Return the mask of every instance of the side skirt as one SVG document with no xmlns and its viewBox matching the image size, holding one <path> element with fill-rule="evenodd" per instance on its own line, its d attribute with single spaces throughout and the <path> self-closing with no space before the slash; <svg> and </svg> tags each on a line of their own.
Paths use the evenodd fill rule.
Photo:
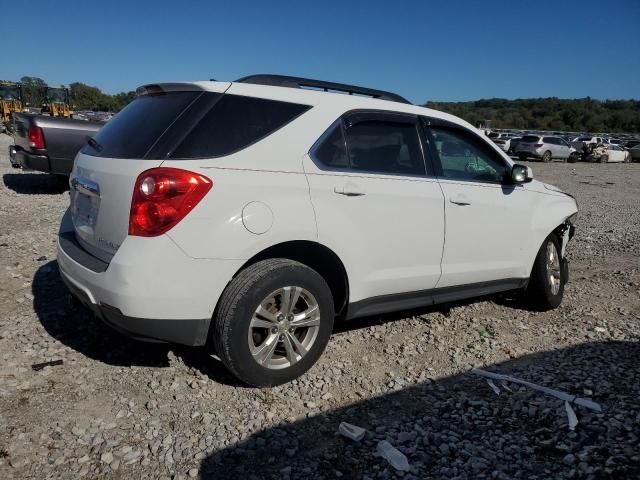
<svg viewBox="0 0 640 480">
<path fill-rule="evenodd" d="M 404 293 L 377 296 L 348 304 L 346 319 L 350 319 L 399 311 L 420 308 L 438 304 L 446 303 L 523 288 L 527 285 L 528 279 L 513 278 L 508 279 L 476 283 L 458 286 L 447 287 Z"/>
</svg>

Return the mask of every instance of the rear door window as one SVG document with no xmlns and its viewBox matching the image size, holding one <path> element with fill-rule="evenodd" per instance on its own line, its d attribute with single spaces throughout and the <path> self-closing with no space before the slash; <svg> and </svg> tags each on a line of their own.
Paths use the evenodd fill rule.
<svg viewBox="0 0 640 480">
<path fill-rule="evenodd" d="M 93 146 L 88 144 L 81 151 L 92 156 L 116 158 L 144 158 L 151 147 L 188 106 L 201 95 L 201 92 L 188 91 L 184 92 L 159 93 L 139 96 L 100 129 L 94 138 Z"/>
<path fill-rule="evenodd" d="M 309 106 L 298 104 L 252 97 L 225 94 L 211 108 L 170 154 L 168 158 L 201 158 L 225 156 L 245 148 L 269 135 L 282 127 L 309 109 Z"/>
<path fill-rule="evenodd" d="M 426 170 L 421 151 L 416 123 L 403 123 L 381 119 L 361 121 L 350 126 L 346 131 L 346 138 L 350 164 L 351 169 L 355 171 L 401 175 L 426 175 Z"/>
</svg>

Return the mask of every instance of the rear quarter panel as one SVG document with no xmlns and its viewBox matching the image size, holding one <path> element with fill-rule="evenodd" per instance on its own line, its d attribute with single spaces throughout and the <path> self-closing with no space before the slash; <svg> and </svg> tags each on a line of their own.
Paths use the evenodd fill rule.
<svg viewBox="0 0 640 480">
<path fill-rule="evenodd" d="M 310 200 L 307 180 L 303 172 L 291 172 L 222 168 L 186 164 L 191 162 L 164 162 L 163 165 L 190 170 L 203 174 L 213 181 L 213 187 L 203 200 L 181 222 L 168 232 L 168 236 L 188 255 L 194 258 L 215 259 L 247 259 L 267 248 L 282 242 L 296 240 L 318 240 L 314 213 Z M 243 210 L 252 202 L 260 202 L 263 218 L 252 220 L 271 226 L 263 233 L 252 233 L 245 224 L 248 218 L 243 218 Z"/>
</svg>

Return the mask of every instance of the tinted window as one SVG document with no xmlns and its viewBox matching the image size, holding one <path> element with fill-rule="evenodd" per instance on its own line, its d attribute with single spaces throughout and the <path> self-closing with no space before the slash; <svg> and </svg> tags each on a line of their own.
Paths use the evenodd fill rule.
<svg viewBox="0 0 640 480">
<path fill-rule="evenodd" d="M 523 143 L 538 143 L 540 138 L 541 137 L 528 135 L 521 138 L 523 139 L 519 140 Z"/>
<path fill-rule="evenodd" d="M 557 144 L 555 138 L 551 137 L 543 137 L 542 142 L 543 140 L 543 143 L 553 144 Z"/>
<path fill-rule="evenodd" d="M 455 129 L 432 127 L 431 130 L 439 156 L 443 177 L 453 179 L 487 182 L 503 182 L 507 173 L 507 165 L 489 145 L 485 145 L 481 139 L 470 133 Z"/>
<path fill-rule="evenodd" d="M 351 170 L 406 175 L 426 175 L 425 166 L 420 150 L 416 125 L 412 123 L 401 123 L 382 121 L 364 121 L 347 128 L 346 135 Z"/>
<path fill-rule="evenodd" d="M 310 108 L 309 106 L 272 100 L 235 95 L 225 94 L 211 108 L 173 151 L 170 155 L 171 158 L 186 158 L 217 157 L 227 155 L 247 147 L 274 132 Z"/>
<path fill-rule="evenodd" d="M 341 127 L 342 119 L 334 124 L 312 149 L 311 155 L 316 161 L 329 168 L 347 168 L 348 164 L 345 143 Z"/>
<path fill-rule="evenodd" d="M 176 92 L 172 93 L 145 95 L 138 97 L 101 128 L 94 138 L 101 149 L 97 150 L 89 145 L 83 147 L 82 152 L 94 156 L 120 158 L 143 158 L 150 148 L 181 113 L 199 96 L 201 92 Z"/>
</svg>

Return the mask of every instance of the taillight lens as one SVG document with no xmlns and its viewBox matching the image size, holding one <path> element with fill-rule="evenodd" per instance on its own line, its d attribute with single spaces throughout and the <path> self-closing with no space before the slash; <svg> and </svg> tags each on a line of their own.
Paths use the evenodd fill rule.
<svg viewBox="0 0 640 480">
<path fill-rule="evenodd" d="M 35 149 L 45 149 L 46 147 L 44 136 L 42 128 L 35 126 L 30 126 L 28 133 L 28 137 L 30 142 L 30 146 Z"/>
<path fill-rule="evenodd" d="M 537 143 L 533 145 L 535 148 L 541 148 L 543 145 L 543 143 Z"/>
<path fill-rule="evenodd" d="M 131 205 L 129 225 L 129 235 L 150 237 L 160 235 L 168 231 L 185 217 L 202 199 L 213 186 L 213 182 L 208 178 L 200 174 L 180 169 L 159 167 L 144 171 L 138 177 L 135 184 Z"/>
</svg>

